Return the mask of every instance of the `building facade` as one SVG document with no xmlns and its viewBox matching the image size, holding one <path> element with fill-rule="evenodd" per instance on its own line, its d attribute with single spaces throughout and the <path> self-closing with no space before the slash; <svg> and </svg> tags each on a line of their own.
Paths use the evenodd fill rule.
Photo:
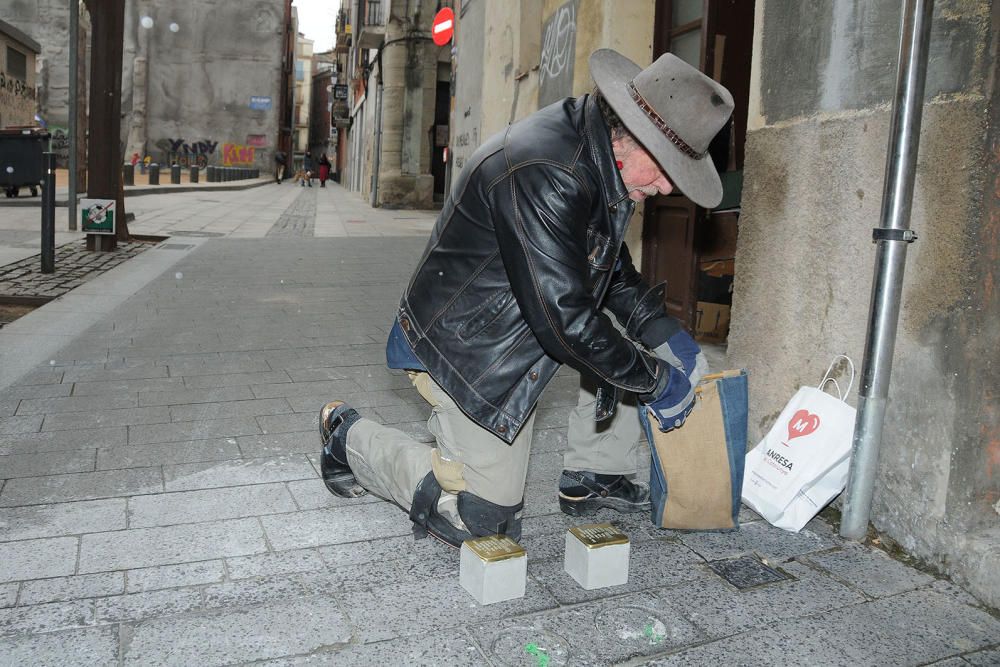
<svg viewBox="0 0 1000 667">
<path fill-rule="evenodd" d="M 5 21 L 0 20 L 0 128 L 15 126 L 33 125 L 37 109 L 36 88 L 36 58 L 41 51 L 41 45 L 28 35 Z"/>
<path fill-rule="evenodd" d="M 124 118 L 125 154 L 139 153 L 163 164 L 241 166 L 269 169 L 279 137 L 279 114 L 283 85 L 283 49 L 287 0 L 252 0 L 238 6 L 227 3 L 180 4 L 166 0 L 129 0 L 126 5 L 122 110 Z"/>
<path fill-rule="evenodd" d="M 396 0 L 350 0 L 346 9 L 351 38 L 347 66 L 350 83 L 350 137 L 344 173 L 346 186 L 359 192 L 374 205 L 395 208 L 432 208 L 444 193 L 444 146 L 447 135 L 450 69 L 450 47 L 434 45 L 429 29 L 437 9 L 451 3 L 426 0 L 403 2 Z"/>
<path fill-rule="evenodd" d="M 334 56 L 333 51 L 314 54 L 314 72 L 312 76 L 309 142 L 312 152 L 317 157 L 325 152 L 331 158 L 331 153 L 335 151 L 336 135 L 332 121 L 333 86 L 336 79 Z"/>
<path fill-rule="evenodd" d="M 294 152 L 300 157 L 310 149 L 309 142 L 310 118 L 312 91 L 313 59 L 313 41 L 305 37 L 302 33 L 298 33 L 296 41 L 294 110 L 295 127 L 294 136 Z"/>
</svg>

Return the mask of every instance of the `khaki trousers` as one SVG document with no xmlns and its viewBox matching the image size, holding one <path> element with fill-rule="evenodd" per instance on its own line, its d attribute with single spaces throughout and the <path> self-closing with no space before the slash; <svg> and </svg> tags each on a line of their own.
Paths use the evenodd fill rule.
<svg viewBox="0 0 1000 667">
<path fill-rule="evenodd" d="M 467 417 L 447 394 L 425 373 L 410 373 L 413 384 L 433 408 L 427 427 L 435 442 L 420 442 L 399 430 L 364 418 L 351 427 L 347 441 L 348 461 L 360 485 L 373 493 L 396 503 L 408 511 L 417 485 L 432 469 L 444 491 L 438 510 L 460 525 L 455 508 L 458 491 L 467 491 L 497 505 L 512 506 L 522 502 L 535 417 L 533 411 L 511 446 Z M 635 401 L 623 402 L 612 419 L 596 424 L 594 418 L 596 406 L 595 386 L 583 381 L 578 401 L 569 418 L 568 449 L 564 456 L 564 468 L 610 474 L 630 474 L 638 471 L 641 432 Z M 553 494 L 557 482 L 553 479 Z"/>
</svg>

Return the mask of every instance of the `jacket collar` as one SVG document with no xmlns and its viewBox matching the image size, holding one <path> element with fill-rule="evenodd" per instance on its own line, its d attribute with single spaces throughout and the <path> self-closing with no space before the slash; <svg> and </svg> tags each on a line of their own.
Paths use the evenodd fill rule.
<svg viewBox="0 0 1000 667">
<path fill-rule="evenodd" d="M 615 207 L 628 197 L 628 193 L 623 182 L 614 157 L 609 130 L 593 96 L 588 94 L 585 99 L 584 126 L 584 133 L 591 156 L 600 173 L 602 186 L 609 209 Z"/>
</svg>

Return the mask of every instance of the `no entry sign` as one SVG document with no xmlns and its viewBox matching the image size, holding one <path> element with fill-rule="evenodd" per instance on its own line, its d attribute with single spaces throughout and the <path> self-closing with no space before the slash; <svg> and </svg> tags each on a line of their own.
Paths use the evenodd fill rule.
<svg viewBox="0 0 1000 667">
<path fill-rule="evenodd" d="M 454 33 L 454 13 L 451 8 L 445 7 L 440 10 L 435 16 L 433 21 L 431 30 L 434 43 L 439 46 L 443 46 L 451 40 Z"/>
</svg>

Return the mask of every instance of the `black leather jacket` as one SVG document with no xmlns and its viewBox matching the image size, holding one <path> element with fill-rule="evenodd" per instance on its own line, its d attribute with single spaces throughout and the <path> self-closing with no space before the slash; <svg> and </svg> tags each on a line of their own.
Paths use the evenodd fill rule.
<svg viewBox="0 0 1000 667">
<path fill-rule="evenodd" d="M 622 239 L 634 208 L 617 170 L 608 128 L 591 96 L 566 99 L 543 109 L 494 136 L 476 150 L 457 179 L 432 232 L 428 245 L 401 302 L 397 320 L 413 351 L 433 378 L 473 420 L 510 443 L 562 362 L 615 388 L 644 394 L 656 385 L 656 360 L 620 333 L 601 309 L 610 310 L 625 328 L 628 337 L 654 348 L 680 327 L 662 311 L 662 289 L 649 289 L 634 268 Z M 597 409 L 609 414 L 614 404 Z"/>
</svg>

